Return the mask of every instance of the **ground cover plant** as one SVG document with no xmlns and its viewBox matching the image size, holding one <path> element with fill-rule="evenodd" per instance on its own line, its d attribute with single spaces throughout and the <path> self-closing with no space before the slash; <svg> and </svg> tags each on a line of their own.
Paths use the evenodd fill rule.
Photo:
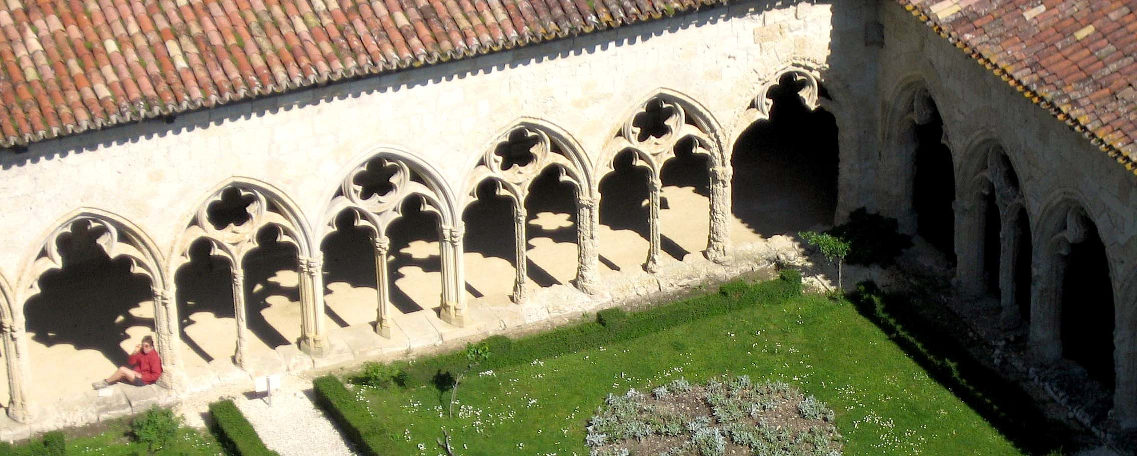
<svg viewBox="0 0 1137 456">
<path fill-rule="evenodd" d="M 453 418 L 449 417 L 447 385 L 453 385 L 452 374 L 466 365 L 461 352 L 394 366 L 400 369 L 406 386 L 375 387 L 342 383 L 330 377 L 320 379 L 316 389 L 326 388 L 375 454 L 445 455 L 447 451 L 437 443 L 443 432 L 449 434 L 454 454 L 590 454 L 587 428 L 608 394 L 623 395 L 631 388 L 645 392 L 681 378 L 696 385 L 714 378 L 746 376 L 756 384 L 779 382 L 799 387 L 803 396 L 828 405 L 834 413 L 832 422 L 843 437 L 843 454 L 905 455 L 920 454 L 1021 454 L 1009 440 L 917 365 L 878 328 L 846 301 L 833 301 L 821 296 L 800 294 L 800 278 L 790 277 L 758 284 L 730 283 L 718 293 L 637 312 L 605 311 L 598 319 L 515 340 L 497 336 L 486 341 L 494 356 L 464 380 Z"/>
<path fill-rule="evenodd" d="M 84 430 L 62 432 L 58 431 L 47 433 L 43 437 L 12 446 L 0 444 L 0 455 L 25 456 L 58 455 L 77 456 L 134 456 L 138 455 L 181 456 L 217 456 L 226 454 L 219 443 L 208 433 L 184 426 L 168 409 L 152 409 L 146 413 L 130 419 L 113 421 L 94 435 L 69 435 L 74 433 L 85 434 Z"/>
<path fill-rule="evenodd" d="M 609 394 L 604 404 L 590 420 L 586 442 L 595 456 L 612 456 L 629 454 L 722 456 L 729 455 L 772 455 L 831 456 L 840 454 L 841 438 L 833 424 L 834 412 L 813 396 L 805 396 L 797 388 L 782 382 L 754 384 L 747 375 L 732 378 L 712 379 L 705 385 L 692 385 L 683 377 L 653 388 L 648 395 L 633 388 L 621 395 Z"/>
</svg>

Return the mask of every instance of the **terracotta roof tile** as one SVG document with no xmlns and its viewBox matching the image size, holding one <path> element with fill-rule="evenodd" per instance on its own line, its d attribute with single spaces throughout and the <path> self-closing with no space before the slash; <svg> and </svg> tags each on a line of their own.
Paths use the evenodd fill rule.
<svg viewBox="0 0 1137 456">
<path fill-rule="evenodd" d="M 1092 143 L 1130 169 L 1137 172 L 1137 63 L 1137 0 L 1000 0 L 897 0 L 910 12 L 1029 98 L 1090 139 Z"/>
</svg>

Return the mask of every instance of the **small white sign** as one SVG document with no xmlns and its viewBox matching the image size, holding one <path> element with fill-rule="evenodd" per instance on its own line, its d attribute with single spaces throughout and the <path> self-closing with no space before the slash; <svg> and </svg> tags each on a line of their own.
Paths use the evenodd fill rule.
<svg viewBox="0 0 1137 456">
<path fill-rule="evenodd" d="M 272 375 L 260 376 L 255 378 L 255 390 L 260 393 L 269 392 L 272 390 L 279 389 L 281 380 L 281 374 L 274 374 Z"/>
</svg>

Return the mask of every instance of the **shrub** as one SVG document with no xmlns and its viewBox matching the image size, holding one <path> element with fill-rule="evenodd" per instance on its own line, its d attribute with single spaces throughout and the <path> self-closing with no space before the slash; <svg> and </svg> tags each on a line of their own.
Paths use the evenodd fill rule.
<svg viewBox="0 0 1137 456">
<path fill-rule="evenodd" d="M 368 362 L 363 365 L 362 369 L 358 374 L 351 378 L 352 383 L 359 385 L 364 385 L 379 388 L 386 388 L 397 382 L 396 378 L 400 375 L 400 370 L 393 365 L 374 362 Z"/>
<path fill-rule="evenodd" d="M 882 266 L 891 265 L 899 254 L 912 245 L 910 236 L 899 233 L 897 220 L 869 212 L 863 207 L 851 213 L 848 222 L 831 229 L 827 233 L 845 240 L 851 243 L 851 251 L 846 259 L 846 263 L 863 265 L 878 264 Z"/>
<path fill-rule="evenodd" d="M 384 441 L 391 438 L 380 420 L 374 418 L 364 403 L 345 387 L 339 379 L 331 375 L 327 375 L 314 380 L 313 384 L 317 402 L 331 417 L 348 439 L 354 443 L 357 449 L 363 454 L 370 456 L 376 456 L 387 453 L 384 449 Z"/>
<path fill-rule="evenodd" d="M 627 318 L 628 314 L 622 308 L 611 308 L 602 310 L 597 313 L 597 322 L 602 326 L 611 328 L 618 325 Z"/>
<path fill-rule="evenodd" d="M 135 418 L 131 424 L 132 433 L 136 441 L 146 445 L 149 451 L 154 452 L 163 448 L 173 442 L 181 425 L 181 418 L 177 416 L 169 409 L 161 409 L 153 407 L 140 417 Z"/>
<path fill-rule="evenodd" d="M 44 454 L 50 456 L 62 456 L 66 454 L 66 445 L 64 433 L 60 431 L 53 431 L 44 434 L 43 438 Z"/>
<path fill-rule="evenodd" d="M 232 454 L 240 456 L 273 456 L 278 454 L 268 449 L 250 424 L 231 400 L 225 400 L 209 404 L 209 410 L 213 419 L 212 430 L 223 446 Z"/>
</svg>

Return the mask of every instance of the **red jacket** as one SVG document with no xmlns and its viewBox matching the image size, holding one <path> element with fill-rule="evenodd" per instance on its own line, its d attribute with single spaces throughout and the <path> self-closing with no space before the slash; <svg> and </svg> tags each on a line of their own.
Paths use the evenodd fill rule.
<svg viewBox="0 0 1137 456">
<path fill-rule="evenodd" d="M 133 370 L 140 373 L 143 382 L 149 384 L 154 383 L 160 376 L 162 372 L 161 360 L 156 350 L 152 350 L 148 353 L 144 353 L 140 351 L 130 356 L 128 362 Z"/>
</svg>

